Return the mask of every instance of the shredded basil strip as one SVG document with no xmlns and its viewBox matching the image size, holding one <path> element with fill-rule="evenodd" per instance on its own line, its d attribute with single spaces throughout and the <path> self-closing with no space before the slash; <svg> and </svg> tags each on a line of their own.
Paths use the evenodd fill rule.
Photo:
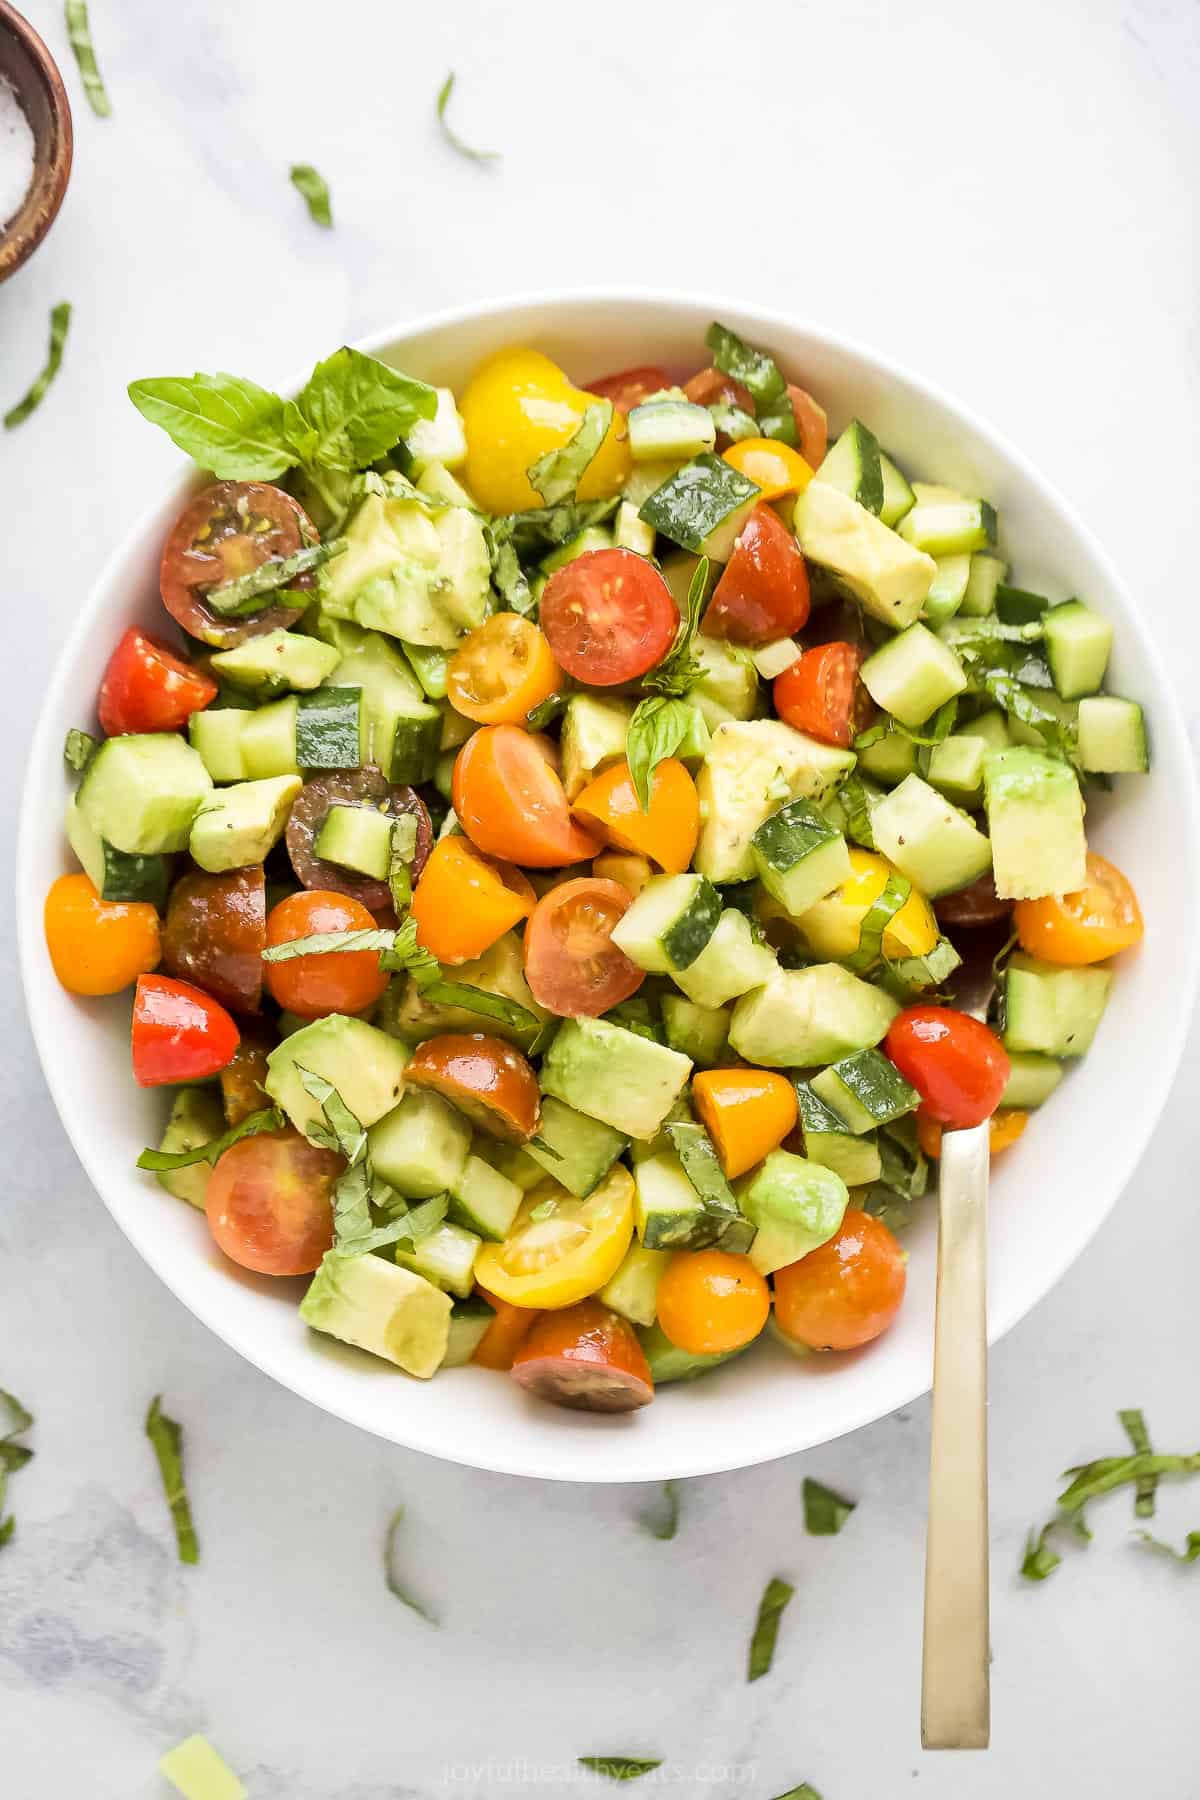
<svg viewBox="0 0 1200 1800">
<path fill-rule="evenodd" d="M 1189 1565 L 1200 1559 L 1200 1531 L 1193 1530 L 1188 1532 L 1183 1549 L 1179 1549 L 1167 1541 L 1160 1539 L 1145 1531 L 1141 1531 L 1136 1534 L 1139 1541 L 1149 1548 L 1165 1553 L 1181 1564 Z"/>
<path fill-rule="evenodd" d="M 331 932 L 313 935 L 269 948 L 261 952 L 262 960 L 269 962 L 285 961 L 297 956 L 370 950 L 393 951 L 398 934 L 390 929 L 378 928 L 368 928 L 360 930 Z"/>
<path fill-rule="evenodd" d="M 403 914 L 411 903 L 412 895 L 411 867 L 416 847 L 416 822 L 412 815 L 404 814 L 396 819 L 390 831 L 387 881 L 393 904 L 398 915 Z"/>
<path fill-rule="evenodd" d="M 202 597 L 207 607 L 224 615 L 250 614 L 261 610 L 278 590 L 285 588 L 294 580 L 320 567 L 346 550 L 346 540 L 334 538 L 319 544 L 305 546 L 285 557 L 272 557 L 240 577 L 207 590 Z"/>
<path fill-rule="evenodd" d="M 172 1153 L 147 1147 L 139 1156 L 135 1166 L 143 1171 L 166 1172 L 205 1162 L 212 1166 L 227 1149 L 244 1138 L 264 1132 L 282 1130 L 286 1123 L 285 1115 L 272 1105 L 256 1111 L 216 1138 L 187 1150 Z"/>
<path fill-rule="evenodd" d="M 199 1560 L 199 1546 L 193 1522 L 183 1469 L 183 1428 L 161 1411 L 161 1394 L 152 1400 L 145 1422 L 145 1432 L 151 1443 L 159 1466 L 165 1496 L 174 1527 L 179 1561 L 195 1565 Z"/>
<path fill-rule="evenodd" d="M 13 1514 L 3 1515 L 8 1477 L 26 1465 L 33 1458 L 34 1450 L 16 1441 L 34 1425 L 33 1414 L 10 1392 L 0 1389 L 0 1415 L 4 1428 L 0 1436 L 0 1549 L 11 1540 L 15 1531 L 15 1518 Z"/>
<path fill-rule="evenodd" d="M 714 321 L 706 331 L 705 342 L 712 353 L 714 364 L 719 370 L 746 388 L 754 401 L 759 435 L 771 437 L 795 446 L 797 439 L 796 422 L 786 380 L 772 358 L 746 343 L 729 329 Z"/>
<path fill-rule="evenodd" d="M 805 1529 L 811 1535 L 837 1535 L 858 1504 L 847 1499 L 813 1479 L 805 1477 L 803 1483 L 803 1498 Z"/>
<path fill-rule="evenodd" d="M 318 1102 L 326 1121 L 327 1131 L 311 1124 L 306 1128 L 310 1141 L 343 1154 L 352 1168 L 366 1157 L 367 1131 L 348 1107 L 335 1086 L 325 1078 L 296 1063 L 295 1071 L 305 1091 Z"/>
<path fill-rule="evenodd" d="M 648 1508 L 638 1515 L 638 1523 L 650 1535 L 661 1541 L 670 1541 L 677 1535 L 680 1513 L 680 1486 L 677 1480 L 668 1480 L 663 1484 L 662 1501 L 658 1509 Z"/>
<path fill-rule="evenodd" d="M 853 771 L 842 784 L 837 795 L 845 814 L 847 835 L 862 847 L 873 850 L 875 846 L 870 805 L 862 778 Z"/>
<path fill-rule="evenodd" d="M 691 653 L 707 593 L 710 564 L 708 557 L 701 557 L 689 585 L 685 614 L 671 650 L 657 668 L 644 678 L 643 686 L 665 695 L 682 698 L 694 686 L 701 672 Z"/>
<path fill-rule="evenodd" d="M 1027 1538 L 1020 1570 L 1022 1577 L 1031 1581 L 1044 1581 L 1061 1565 L 1062 1557 L 1050 1545 L 1051 1534 L 1069 1530 L 1075 1539 L 1086 1546 L 1092 1540 L 1092 1534 L 1081 1512 L 1073 1517 L 1056 1517 L 1043 1526 L 1040 1532 L 1030 1531 Z"/>
<path fill-rule="evenodd" d="M 856 973 L 862 973 L 871 968 L 880 958 L 883 937 L 888 924 L 907 902 L 912 892 L 911 881 L 893 869 L 884 887 L 864 916 L 861 924 L 858 948 L 844 960 L 844 967 Z"/>
<path fill-rule="evenodd" d="M 527 469 L 529 483 L 549 507 L 574 500 L 578 485 L 603 443 L 612 422 L 613 404 L 606 398 L 588 406 L 575 433 L 565 445 L 546 452 Z"/>
<path fill-rule="evenodd" d="M 633 713 L 627 732 L 626 755 L 642 813 L 649 813 L 652 778 L 658 763 L 671 757 L 686 739 L 692 723 L 692 709 L 683 701 L 663 694 L 642 700 Z"/>
<path fill-rule="evenodd" d="M 99 747 L 100 740 L 80 728 L 70 728 L 66 735 L 63 751 L 64 760 L 71 769 L 81 774 Z"/>
<path fill-rule="evenodd" d="M 443 134 L 449 144 L 460 154 L 475 162 L 483 163 L 500 160 L 501 153 L 497 151 L 481 150 L 467 144 L 452 127 L 447 117 L 447 107 L 453 91 L 456 78 L 455 73 L 451 70 L 438 92 L 436 106 L 437 118 Z"/>
<path fill-rule="evenodd" d="M 1140 1409 L 1124 1409 L 1118 1412 L 1118 1417 L 1129 1438 L 1135 1453 L 1149 1453 L 1152 1449 L 1143 1414 Z M 1135 1489 L 1135 1517 L 1150 1517 L 1154 1514 L 1158 1478 L 1152 1474 L 1138 1477 Z"/>
<path fill-rule="evenodd" d="M 577 1758 L 578 1764 L 615 1781 L 635 1780 L 650 1773 L 661 1766 L 661 1759 L 640 1759 L 612 1755 L 608 1756 L 582 1756 Z"/>
<path fill-rule="evenodd" d="M 761 1599 L 749 1650 L 747 1681 L 753 1682 L 767 1673 L 772 1665 L 781 1618 L 794 1593 L 793 1585 L 775 1576 L 768 1582 Z"/>
<path fill-rule="evenodd" d="M 383 1564 L 386 1587 L 391 1594 L 428 1623 L 436 1626 L 439 1622 L 432 1612 L 414 1596 L 402 1582 L 398 1573 L 396 1549 L 398 1535 L 404 1516 L 404 1507 L 396 1507 L 386 1526 L 383 1550 Z"/>
<path fill-rule="evenodd" d="M 98 65 L 92 40 L 86 0 L 65 0 L 65 19 L 69 42 L 74 53 L 86 96 L 93 111 L 99 117 L 111 117 L 112 107 Z"/>
<path fill-rule="evenodd" d="M 525 722 L 528 730 L 537 732 L 544 731 L 562 715 L 565 710 L 570 696 L 564 692 L 555 692 L 528 713 Z"/>
<path fill-rule="evenodd" d="M 5 429 L 12 429 L 24 422 L 38 408 L 61 367 L 72 310 L 70 302 L 60 302 L 53 307 L 50 314 L 49 344 L 46 363 L 33 382 L 23 399 L 6 412 L 3 419 Z"/>
<path fill-rule="evenodd" d="M 333 224 L 330 190 L 326 181 L 312 165 L 296 164 L 290 168 L 290 181 L 306 202 L 311 219 L 322 227 L 331 228 Z"/>
<path fill-rule="evenodd" d="M 1200 1452 L 1189 1455 L 1162 1455 L 1150 1453 L 1138 1453 L 1131 1456 L 1102 1458 L 1063 1473 L 1075 1477 L 1058 1497 L 1057 1504 L 1061 1511 L 1070 1514 L 1078 1511 L 1092 1500 L 1123 1485 L 1135 1484 L 1141 1476 L 1200 1472 Z"/>
<path fill-rule="evenodd" d="M 818 1792 L 811 1784 L 804 1782 L 783 1794 L 776 1796 L 773 1800 L 822 1800 L 822 1796 Z"/>
</svg>

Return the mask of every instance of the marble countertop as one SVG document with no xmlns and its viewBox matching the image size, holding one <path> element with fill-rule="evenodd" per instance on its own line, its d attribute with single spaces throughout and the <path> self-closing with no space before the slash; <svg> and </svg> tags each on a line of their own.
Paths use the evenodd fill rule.
<svg viewBox="0 0 1200 1800">
<path fill-rule="evenodd" d="M 37 1458 L 9 1487 L 18 1535 L 0 1557 L 0 1785 L 17 1800 L 166 1800 L 157 1757 L 192 1729 L 208 1732 L 260 1800 L 359 1800 L 577 1792 L 580 1753 L 664 1757 L 673 1791 L 706 1799 L 775 1795 L 806 1779 L 828 1800 L 1118 1794 L 1173 1800 L 1199 1795 L 1193 1719 L 1200 1578 L 1134 1546 L 1126 1497 L 1095 1508 L 1096 1541 L 1040 1588 L 1016 1580 L 1023 1533 L 1046 1515 L 1062 1466 L 1120 1446 L 1115 1409 L 1140 1404 L 1161 1447 L 1196 1442 L 1197 1036 L 1153 1144 L 1112 1220 L 1060 1286 L 995 1352 L 993 1367 L 994 1731 L 991 1753 L 966 1759 L 921 1754 L 917 1722 L 927 1408 L 924 1403 L 801 1459 L 685 1485 L 680 1535 L 664 1545 L 636 1527 L 645 1491 L 544 1486 L 446 1466 L 364 1437 L 272 1385 L 210 1336 L 134 1257 L 79 1170 L 50 1104 L 23 1014 L 11 924 L 1 936 L 0 1135 L 9 1168 L 0 1218 L 0 1379 L 37 1412 Z M 76 98 L 76 170 L 60 220 L 33 263 L 0 291 L 0 402 L 13 401 L 42 360 L 50 305 L 75 303 L 65 369 L 40 412 L 0 443 L 5 615 L 3 893 L 7 894 L 25 745 L 55 650 L 98 568 L 176 458 L 124 400 L 124 383 L 142 374 L 227 366 L 271 383 L 340 341 L 440 305 L 552 282 L 715 287 L 844 328 L 959 392 L 1026 450 L 1091 523 L 1134 585 L 1197 732 L 1200 659 L 1193 524 L 1200 465 L 1197 335 L 1200 8 L 1186 0 L 1042 0 L 807 7 L 765 0 L 742 22 L 703 0 L 586 8 L 464 0 L 434 9 L 348 0 L 333 14 L 309 0 L 198 1 L 183 14 L 154 0 L 92 0 L 93 31 L 115 111 L 101 122 Z M 178 1566 L 141 1420 L 156 1390 L 183 1423 L 204 1560 Z M 777 1572 L 797 1584 L 771 1677 L 745 1685 L 744 1649 L 763 1582 Z M 402 1503 L 405 1566 L 442 1623 L 434 1630 L 388 1595 L 380 1570 L 383 1526 Z M 837 1539 L 804 1536 L 799 1483 L 808 1472 L 860 1501 Z M 460 130 L 505 158 L 485 169 L 456 157 L 437 136 L 432 100 L 451 66 Z M 286 177 L 293 160 L 317 164 L 333 188 L 336 230 L 314 228 Z M 1164 1494 L 1158 1525 L 1177 1541 L 1200 1521 L 1195 1488 Z M 67 68 L 60 8 L 26 5 Z"/>
</svg>

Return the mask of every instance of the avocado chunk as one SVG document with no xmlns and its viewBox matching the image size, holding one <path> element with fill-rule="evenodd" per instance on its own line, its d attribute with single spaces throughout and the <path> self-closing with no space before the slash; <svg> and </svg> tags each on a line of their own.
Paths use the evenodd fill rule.
<svg viewBox="0 0 1200 1800">
<path fill-rule="evenodd" d="M 804 556 L 833 572 L 857 596 L 866 611 L 897 631 L 917 620 L 936 573 L 934 558 L 909 544 L 859 502 L 824 481 L 813 480 L 795 504 L 794 527 Z"/>
<path fill-rule="evenodd" d="M 450 507 L 435 515 L 435 527 L 439 542 L 438 570 L 432 589 L 433 596 L 452 620 L 464 630 L 472 630 L 482 624 L 489 610 L 491 563 L 481 522 L 474 512 L 462 507 Z"/>
<path fill-rule="evenodd" d="M 224 1133 L 226 1123 L 219 1095 L 214 1087 L 185 1087 L 177 1091 L 159 1147 L 160 1151 L 174 1154 L 195 1149 L 212 1141 Z M 172 1195 L 203 1211 L 211 1168 L 207 1162 L 199 1162 L 178 1169 L 156 1172 L 156 1179 Z"/>
<path fill-rule="evenodd" d="M 453 585 L 448 577 L 445 590 L 438 590 L 444 544 L 433 518 L 421 502 L 408 496 L 371 492 L 363 500 L 344 531 L 346 550 L 327 566 L 321 609 L 331 616 L 350 620 L 416 644 L 453 649 L 461 633 L 443 601 Z"/>
<path fill-rule="evenodd" d="M 169 854 L 187 849 L 192 820 L 211 792 L 212 780 L 198 752 L 173 732 L 114 736 L 101 744 L 89 761 L 76 792 L 76 803 L 85 821 L 98 836 L 122 852 L 133 855 Z"/>
<path fill-rule="evenodd" d="M 796 1261 L 836 1235 L 841 1226 L 850 1196 L 844 1180 L 830 1169 L 779 1148 L 769 1154 L 757 1170 L 738 1184 L 737 1196 L 741 1208 L 758 1228 L 748 1254 L 753 1266 L 765 1276 Z"/>
<path fill-rule="evenodd" d="M 283 629 L 277 629 L 210 657 L 213 672 L 237 688 L 261 698 L 268 698 L 290 690 L 310 690 L 319 686 L 333 671 L 339 660 L 337 650 L 319 640 Z"/>
<path fill-rule="evenodd" d="M 446 1032 L 476 1032 L 486 1027 L 487 1033 L 513 1043 L 521 1039 L 521 1029 L 489 1017 L 483 1024 L 479 1013 L 425 999 L 410 975 L 389 985 L 381 1004 L 380 1021 L 386 1030 L 415 1044 Z M 454 968 L 455 982 L 516 1002 L 544 1023 L 552 1016 L 535 1001 L 525 979 L 521 937 L 510 931 L 479 958 Z"/>
<path fill-rule="evenodd" d="M 304 785 L 298 775 L 286 775 L 263 780 L 241 782 L 216 790 L 197 815 L 192 826 L 189 847 L 194 861 L 204 870 L 215 873 L 262 862 L 283 833 L 292 805 Z"/>
<path fill-rule="evenodd" d="M 819 964 L 796 970 L 777 969 L 767 983 L 740 998 L 733 1010 L 729 1036 L 730 1046 L 748 1061 L 761 1066 L 808 1068 L 837 1061 L 880 1042 L 900 1008 L 892 997 L 836 964 Z"/>
<path fill-rule="evenodd" d="M 584 1198 L 599 1185 L 628 1144 L 628 1137 L 599 1120 L 591 1118 L 552 1096 L 543 1099 L 537 1139 L 525 1146 L 525 1152 L 562 1186 L 577 1197 Z"/>
<path fill-rule="evenodd" d="M 377 1355 L 419 1378 L 429 1378 L 440 1366 L 446 1353 L 452 1304 L 450 1296 L 417 1273 L 372 1254 L 350 1257 L 331 1250 L 325 1255 L 300 1306 L 300 1315 L 310 1327 Z"/>
<path fill-rule="evenodd" d="M 329 1081 L 361 1126 L 370 1127 L 397 1106 L 403 1093 L 403 1073 L 407 1058 L 404 1047 L 394 1038 L 359 1019 L 334 1013 L 296 1029 L 269 1053 L 265 1091 L 305 1136 L 311 1127 L 326 1124 L 319 1102 L 307 1092 L 297 1072 L 297 1065 Z"/>
<path fill-rule="evenodd" d="M 711 881 L 721 883 L 749 880 L 756 873 L 751 841 L 756 831 L 785 801 L 804 798 L 819 806 L 834 793 L 855 762 L 854 752 L 826 745 L 778 720 L 764 719 L 719 723 L 697 780 L 702 822 L 694 866 Z"/>
<path fill-rule="evenodd" d="M 688 1057 L 605 1020 L 590 1017 L 565 1020 L 545 1055 L 541 1076 L 542 1091 L 631 1138 L 652 1138 L 688 1082 L 692 1066 Z"/>
<path fill-rule="evenodd" d="M 934 897 L 963 888 L 983 874 L 992 862 L 993 846 L 970 818 L 916 774 L 910 774 L 876 806 L 870 818 L 877 848 L 925 895 Z"/>
<path fill-rule="evenodd" d="M 367 1139 L 374 1172 L 407 1199 L 427 1199 L 453 1188 L 461 1176 L 470 1150 L 471 1130 L 465 1119 L 445 1099 L 425 1089 L 406 1090 L 398 1105 L 371 1126 Z"/>
<path fill-rule="evenodd" d="M 996 891 L 1001 898 L 1022 899 L 1077 892 L 1086 884 L 1086 843 L 1083 824 L 1083 803 L 1075 773 L 1066 762 L 1031 748 L 1017 746 L 989 754 L 984 767 L 985 797 Z"/>
<path fill-rule="evenodd" d="M 691 654 L 699 669 L 699 677 L 689 693 L 689 701 L 700 714 L 711 732 L 724 722 L 751 720 L 757 708 L 759 697 L 758 674 L 749 653 L 738 646 L 706 636 L 699 631 L 693 641 Z"/>
<path fill-rule="evenodd" d="M 634 710 L 632 703 L 618 698 L 582 693 L 571 695 L 564 713 L 560 744 L 562 780 L 568 800 L 573 802 L 594 777 L 625 756 L 628 727 Z"/>
</svg>

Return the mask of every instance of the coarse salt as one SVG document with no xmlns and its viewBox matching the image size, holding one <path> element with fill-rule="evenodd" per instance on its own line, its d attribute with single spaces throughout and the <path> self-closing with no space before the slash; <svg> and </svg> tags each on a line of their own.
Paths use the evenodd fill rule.
<svg viewBox="0 0 1200 1800">
<path fill-rule="evenodd" d="M 0 234 L 18 212 L 28 192 L 34 174 L 35 144 L 33 131 L 12 84 L 4 75 L 0 73 Z"/>
</svg>

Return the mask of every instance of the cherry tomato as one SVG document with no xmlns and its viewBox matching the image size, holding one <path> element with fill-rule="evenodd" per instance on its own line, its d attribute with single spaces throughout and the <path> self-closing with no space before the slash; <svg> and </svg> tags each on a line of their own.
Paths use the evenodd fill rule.
<svg viewBox="0 0 1200 1800">
<path fill-rule="evenodd" d="M 48 889 L 44 910 L 44 929 L 48 951 L 57 978 L 67 990 L 78 995 L 95 996 L 114 994 L 129 986 L 141 975 L 157 968 L 161 956 L 158 912 L 149 903 L 103 902 L 87 875 L 78 873 L 61 876 Z"/>
<path fill-rule="evenodd" d="M 197 983 L 228 1008 L 255 1013 L 260 1007 L 263 976 L 262 950 L 266 947 L 265 881 L 261 864 L 218 874 L 193 872 L 182 876 L 171 889 L 163 930 L 163 966 L 168 974 Z"/>
<path fill-rule="evenodd" d="M 722 454 L 725 461 L 755 482 L 763 491 L 763 501 L 772 501 L 785 495 L 802 493 L 813 478 L 813 470 L 796 449 L 777 439 L 747 438 L 733 442 Z"/>
<path fill-rule="evenodd" d="M 281 1132 L 255 1134 L 229 1147 L 216 1162 L 208 1182 L 204 1206 L 209 1226 L 218 1247 L 239 1266 L 270 1276 L 291 1276 L 314 1272 L 333 1241 L 332 1186 L 346 1165 L 338 1154 L 311 1144 L 291 1128 Z"/>
<path fill-rule="evenodd" d="M 524 1142 L 536 1132 L 540 1107 L 539 1082 L 527 1058 L 510 1044 L 482 1033 L 444 1034 L 426 1040 L 416 1050 L 405 1071 L 406 1083 L 435 1091 L 455 1106 L 488 1135 L 510 1142 Z"/>
<path fill-rule="evenodd" d="M 850 1350 L 874 1340 L 891 1324 L 903 1300 L 906 1284 L 905 1256 L 894 1235 L 880 1220 L 859 1210 L 849 1209 L 836 1236 L 796 1262 L 775 1272 L 773 1279 L 776 1324 L 786 1337 L 813 1350 Z"/>
<path fill-rule="evenodd" d="M 861 650 L 847 642 L 833 642 L 806 651 L 773 681 L 774 709 L 787 724 L 823 742 L 847 749 L 870 715 L 872 703 L 860 681 L 859 672 L 864 658 Z"/>
<path fill-rule="evenodd" d="M 827 419 L 825 411 L 808 392 L 793 383 L 788 383 L 788 393 L 792 404 L 797 434 L 797 449 L 810 469 L 815 471 L 824 459 L 827 448 Z"/>
<path fill-rule="evenodd" d="M 585 1199 L 577 1198 L 550 1178 L 526 1194 L 504 1243 L 485 1243 L 476 1256 L 476 1280 L 489 1291 L 509 1303 L 535 1309 L 565 1309 L 590 1296 L 611 1280 L 624 1258 L 632 1238 L 635 1189 L 629 1170 L 619 1163 Z"/>
<path fill-rule="evenodd" d="M 611 930 L 632 904 L 629 891 L 614 881 L 584 877 L 564 883 L 550 891 L 536 906 L 525 932 L 524 959 L 526 979 L 536 1002 L 559 1016 L 598 1016 L 639 990 L 645 975 L 611 940 Z"/>
<path fill-rule="evenodd" d="M 994 1113 L 1009 1078 L 1009 1059 L 999 1039 L 984 1023 L 968 1015 L 943 1006 L 918 1005 L 907 1008 L 894 1019 L 885 1038 L 885 1053 L 922 1097 L 922 1112 L 945 1126 L 965 1128 L 980 1124 Z"/>
<path fill-rule="evenodd" d="M 102 677 L 98 700 L 98 719 L 107 736 L 184 729 L 191 714 L 208 706 L 218 693 L 216 683 L 159 639 L 131 626 L 118 642 Z"/>
<path fill-rule="evenodd" d="M 308 1020 L 334 1013 L 357 1014 L 375 1005 L 388 985 L 389 975 L 380 969 L 377 950 L 321 953 L 315 952 L 264 965 L 266 986 L 277 1005 Z M 271 948 L 323 933 L 374 929 L 375 919 L 361 903 L 333 891 L 308 890 L 286 897 L 271 910 L 266 923 L 266 944 Z"/>
<path fill-rule="evenodd" d="M 725 405 L 736 407 L 754 417 L 755 405 L 749 391 L 740 383 L 710 365 L 691 377 L 684 384 L 684 392 L 690 401 L 700 406 Z"/>
<path fill-rule="evenodd" d="M 243 1034 L 232 1059 L 220 1072 L 219 1077 L 224 1115 L 228 1125 L 233 1126 L 270 1104 L 264 1085 L 268 1073 L 267 1056 L 272 1044 L 263 1029 L 251 1023 L 250 1028 L 256 1035 Z"/>
<path fill-rule="evenodd" d="M 527 878 L 515 866 L 486 859 L 462 835 L 445 838 L 435 845 L 412 899 L 410 911 L 417 924 L 418 942 L 443 963 L 460 964 L 481 957 L 488 949 L 534 910 L 535 894 Z"/>
<path fill-rule="evenodd" d="M 456 711 L 482 724 L 522 723 L 530 711 L 563 685 L 563 673 L 555 661 L 545 634 L 532 622 L 514 613 L 497 613 L 469 635 L 450 660 L 447 671 L 447 698 Z"/>
<path fill-rule="evenodd" d="M 637 679 L 658 664 L 670 650 L 679 628 L 679 612 L 666 581 L 647 560 L 630 550 L 613 548 L 587 552 L 552 573 L 539 603 L 541 624 L 556 659 L 573 678 L 591 686 L 611 686 Z"/>
<path fill-rule="evenodd" d="M 725 1174 L 730 1180 L 746 1172 L 781 1144 L 797 1123 L 797 1098 L 794 1084 L 777 1071 L 746 1068 L 700 1070 L 693 1079 L 693 1100 L 696 1111 L 714 1143 Z"/>
<path fill-rule="evenodd" d="M 673 757 L 657 763 L 650 780 L 650 809 L 644 813 L 626 760 L 614 764 L 588 784 L 575 800 L 575 810 L 589 826 L 597 830 L 611 846 L 650 857 L 668 874 L 687 871 L 697 844 L 700 826 L 700 805 L 696 787 L 683 764 Z"/>
<path fill-rule="evenodd" d="M 576 433 L 594 396 L 573 386 L 561 368 L 540 352 L 521 346 L 508 346 L 494 353 L 473 373 L 462 394 L 460 407 L 468 448 L 464 477 L 473 496 L 486 511 L 501 515 L 542 506 L 542 499 L 529 482 L 528 468 L 544 454 L 564 447 Z M 582 502 L 606 497 L 620 490 L 631 467 L 625 418 L 616 414 L 602 444 L 579 482 L 578 497 Z"/>
<path fill-rule="evenodd" d="M 938 921 L 948 929 L 968 929 L 996 924 L 1008 917 L 1013 907 L 1013 901 L 997 897 L 992 873 L 990 869 L 965 888 L 938 898 L 934 904 Z"/>
<path fill-rule="evenodd" d="M 657 1293 L 658 1324 L 673 1344 L 692 1355 L 729 1353 L 751 1342 L 763 1330 L 770 1308 L 770 1291 L 766 1281 L 745 1256 L 713 1249 L 675 1254 L 661 1277 Z"/>
<path fill-rule="evenodd" d="M 807 569 L 795 537 L 765 502 L 756 506 L 734 544 L 732 555 L 718 582 L 703 619 L 705 635 L 747 645 L 758 645 L 794 634 L 806 624 L 811 606 Z"/>
<path fill-rule="evenodd" d="M 1022 948 L 1031 955 L 1059 965 L 1080 966 L 1098 962 L 1137 944 L 1145 932 L 1140 907 L 1133 887 L 1117 867 L 1093 851 L 1087 854 L 1087 886 L 1077 893 L 1018 901 L 1014 908 L 1014 923 Z"/>
<path fill-rule="evenodd" d="M 594 1299 L 587 1299 L 562 1311 L 543 1313 L 516 1352 L 510 1371 L 518 1384 L 536 1396 L 562 1406 L 593 1412 L 611 1413 L 635 1410 L 654 1398 L 654 1385 L 649 1366 L 637 1337 L 626 1321 Z"/>
<path fill-rule="evenodd" d="M 391 891 L 385 882 L 364 874 L 357 874 L 316 856 L 313 846 L 332 805 L 360 806 L 390 814 L 394 818 L 411 815 L 416 821 L 417 838 L 409 873 L 414 883 L 419 878 L 432 848 L 432 828 L 428 809 L 413 787 L 389 784 L 378 768 L 369 764 L 355 770 L 329 772 L 308 780 L 292 806 L 285 832 L 287 850 L 297 879 L 307 888 L 339 893 L 355 900 L 373 914 L 393 916 Z"/>
<path fill-rule="evenodd" d="M 1028 1125 L 1028 1112 L 1018 1109 L 1006 1109 L 993 1113 L 989 1125 L 989 1152 L 994 1156 L 1019 1140 Z M 936 1160 L 940 1158 L 944 1126 L 922 1112 L 917 1115 L 917 1135 L 920 1149 L 927 1157 Z"/>
<path fill-rule="evenodd" d="M 671 386 L 671 380 L 666 372 L 656 366 L 639 366 L 587 383 L 586 391 L 593 395 L 611 400 L 616 410 L 626 414 L 651 395 Z"/>
<path fill-rule="evenodd" d="M 497 725 L 478 729 L 460 750 L 453 770 L 452 791 L 454 811 L 465 833 L 479 849 L 502 860 L 533 868 L 556 868 L 588 859 L 601 847 L 597 840 L 572 820 L 569 804 L 552 760 L 553 748 L 548 742 L 513 725 Z"/>
<path fill-rule="evenodd" d="M 540 1312 L 504 1301 L 476 1282 L 474 1290 L 492 1306 L 495 1315 L 476 1347 L 471 1360 L 480 1366 L 497 1371 L 510 1370 L 517 1349 L 540 1316 Z"/>
<path fill-rule="evenodd" d="M 239 1044 L 239 1032 L 230 1014 L 212 998 L 191 984 L 155 974 L 143 974 L 138 978 L 133 1007 L 131 1042 L 134 1080 L 143 1087 L 203 1080 L 218 1073 L 232 1058 Z"/>
<path fill-rule="evenodd" d="M 268 560 L 288 557 L 304 546 L 319 542 L 319 533 L 297 501 L 278 487 L 266 483 L 222 481 L 205 488 L 183 510 L 168 535 L 161 562 L 160 587 L 164 607 L 190 635 L 221 649 L 295 622 L 309 602 L 316 578 L 312 573 L 298 577 L 285 592 L 286 599 L 299 598 L 299 605 L 276 603 L 243 617 L 222 615 L 204 603 L 206 591 L 255 570 Z"/>
</svg>

